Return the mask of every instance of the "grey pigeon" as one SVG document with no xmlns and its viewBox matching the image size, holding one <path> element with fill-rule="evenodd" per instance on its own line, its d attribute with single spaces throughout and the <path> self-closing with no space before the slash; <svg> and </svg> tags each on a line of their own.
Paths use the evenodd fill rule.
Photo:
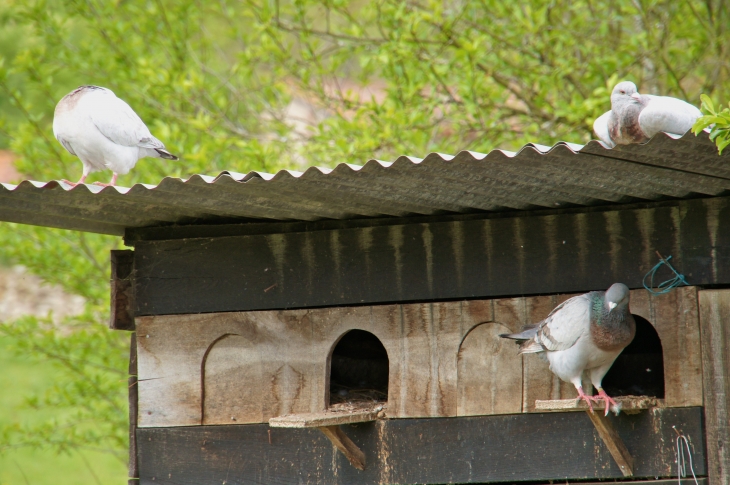
<svg viewBox="0 0 730 485">
<path fill-rule="evenodd" d="M 570 298 L 553 309 L 546 319 L 536 324 L 525 327 L 522 332 L 514 334 L 502 334 L 501 337 L 517 340 L 520 344 L 519 353 L 545 353 L 552 372 L 564 381 L 572 383 L 578 391 L 578 399 L 585 400 L 592 412 L 592 401 L 598 403 L 601 399 L 606 403 L 606 415 L 612 405 L 616 405 L 615 401 L 605 393 L 602 387 L 602 380 L 621 351 L 633 340 L 636 328 L 634 319 L 629 310 L 629 288 L 621 283 L 615 283 L 605 292 L 596 291 Z M 589 396 L 584 393 L 582 386 L 583 371 L 587 372 L 593 385 L 599 392 L 598 396 Z"/>
<path fill-rule="evenodd" d="M 702 114 L 698 108 L 682 100 L 673 97 L 644 95 L 638 94 L 635 83 L 628 81 L 623 81 L 615 86 L 611 95 L 611 110 L 602 115 L 594 121 L 593 129 L 598 138 L 611 148 L 618 144 L 642 143 L 647 141 L 659 132 L 664 132 L 678 135 L 682 135 L 687 132 Z"/>
<path fill-rule="evenodd" d="M 60 100 L 55 109 L 53 124 L 54 135 L 68 152 L 79 157 L 83 165 L 83 173 L 78 183 L 66 182 L 74 186 L 84 182 L 91 172 L 109 169 L 114 173 L 110 183 L 97 185 L 115 185 L 119 174 L 127 174 L 135 165 L 138 160 L 144 157 L 153 157 L 178 160 L 176 156 L 167 151 L 164 144 L 152 135 L 146 125 L 127 103 L 117 97 L 111 90 L 96 86 L 80 86 Z"/>
</svg>

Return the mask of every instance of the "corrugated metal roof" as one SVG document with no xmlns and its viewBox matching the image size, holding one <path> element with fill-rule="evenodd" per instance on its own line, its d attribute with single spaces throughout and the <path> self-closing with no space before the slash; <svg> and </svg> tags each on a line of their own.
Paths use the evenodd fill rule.
<svg viewBox="0 0 730 485">
<path fill-rule="evenodd" d="M 720 157 L 706 134 L 696 137 L 689 133 L 680 138 L 660 134 L 644 145 L 630 145 L 608 149 L 595 140 L 583 145 L 560 142 L 550 147 L 530 143 L 517 152 L 495 150 L 487 154 L 464 151 L 456 155 L 431 154 L 423 159 L 403 156 L 392 162 L 372 160 L 361 166 L 343 163 L 332 169 L 312 167 L 303 172 L 283 170 L 275 174 L 224 172 L 215 177 L 194 174 L 190 179 L 166 178 L 156 185 L 137 184 L 130 188 L 81 185 L 73 188 L 62 182 L 23 182 L 18 185 L 2 184 L 0 191 L 0 220 L 122 236 L 124 229 L 161 225 L 260 220 L 303 221 L 368 217 L 425 215 L 600 205 L 726 194 L 730 189 L 730 151 Z"/>
</svg>

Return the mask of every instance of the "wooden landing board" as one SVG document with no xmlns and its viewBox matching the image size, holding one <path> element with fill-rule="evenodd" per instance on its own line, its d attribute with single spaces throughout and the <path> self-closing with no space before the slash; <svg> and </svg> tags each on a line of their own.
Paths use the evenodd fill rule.
<svg viewBox="0 0 730 485">
<path fill-rule="evenodd" d="M 697 481 L 690 477 L 679 480 L 677 478 L 653 480 L 645 480 L 625 482 L 630 485 L 711 485 L 708 478 L 704 477 L 697 477 Z M 606 482 L 581 482 L 580 485 L 606 485 Z"/>
<path fill-rule="evenodd" d="M 589 411 L 588 405 L 583 400 L 571 399 L 562 399 L 558 400 L 536 400 L 535 405 L 535 409 L 542 412 L 551 411 L 559 412 L 582 411 Z M 621 412 L 629 413 L 662 406 L 662 402 L 656 398 L 644 396 L 621 396 L 615 398 Z M 605 404 L 601 402 L 592 404 L 593 409 L 597 412 L 605 412 Z"/>
<path fill-rule="evenodd" d="M 137 429 L 140 484 L 196 485 L 226 481 L 230 484 L 253 483 L 281 484 L 314 483 L 325 485 L 472 483 L 538 481 L 554 480 L 564 484 L 566 478 L 588 480 L 624 477 L 590 421 L 583 413 L 536 413 L 528 414 L 436 419 L 381 420 L 342 427 L 347 436 L 366 454 L 368 467 L 362 471 L 355 469 L 318 429 L 271 429 L 268 424 Z M 674 425 L 691 438 L 693 459 L 696 475 L 707 476 L 701 407 L 690 408 L 656 409 L 634 415 L 608 416 L 634 458 L 634 478 L 672 477 L 676 474 Z"/>
<path fill-rule="evenodd" d="M 347 412 L 328 412 L 297 414 L 274 417 L 269 420 L 269 426 L 277 428 L 310 428 L 334 426 L 348 424 L 368 422 L 376 420 L 383 406 L 376 407 L 378 408 L 367 410 L 359 410 Z"/>
</svg>

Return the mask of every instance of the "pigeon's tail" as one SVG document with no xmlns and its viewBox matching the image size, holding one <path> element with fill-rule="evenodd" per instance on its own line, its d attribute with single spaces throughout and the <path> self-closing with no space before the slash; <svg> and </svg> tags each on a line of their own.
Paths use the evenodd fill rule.
<svg viewBox="0 0 730 485">
<path fill-rule="evenodd" d="M 524 327 L 521 332 L 512 334 L 500 334 L 499 337 L 516 340 L 520 347 L 519 352 L 520 354 L 525 353 L 533 353 L 542 352 L 546 349 L 542 345 L 534 340 L 538 329 L 538 325 L 529 325 Z"/>
<path fill-rule="evenodd" d="M 154 150 L 158 153 L 161 158 L 172 160 L 179 160 L 179 157 L 176 156 L 167 151 L 167 150 L 159 148 L 154 148 Z"/>
</svg>

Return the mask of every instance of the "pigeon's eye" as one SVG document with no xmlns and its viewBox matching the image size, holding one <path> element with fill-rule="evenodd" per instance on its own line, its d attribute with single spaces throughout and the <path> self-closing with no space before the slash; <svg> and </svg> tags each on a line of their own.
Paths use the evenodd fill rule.
<svg viewBox="0 0 730 485">
<path fill-rule="evenodd" d="M 622 91 L 621 89 L 620 94 L 626 94 L 626 93 L 623 89 Z"/>
</svg>

